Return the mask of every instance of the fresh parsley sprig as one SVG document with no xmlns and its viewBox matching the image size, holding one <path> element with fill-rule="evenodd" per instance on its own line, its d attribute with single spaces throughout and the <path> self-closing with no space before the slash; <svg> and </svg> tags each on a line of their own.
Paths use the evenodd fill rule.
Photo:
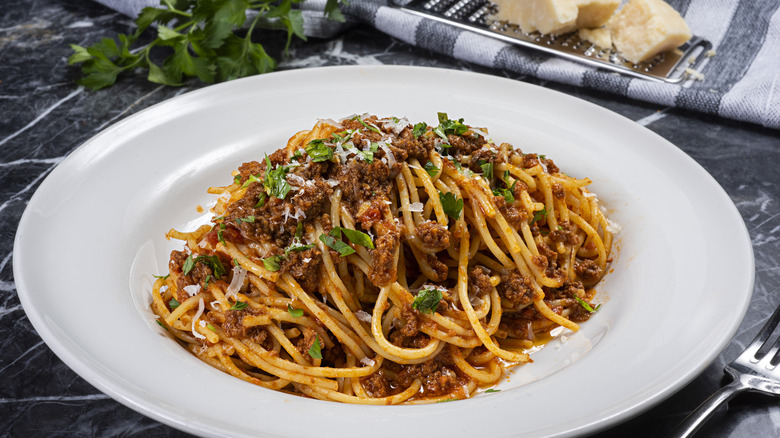
<svg viewBox="0 0 780 438">
<path fill-rule="evenodd" d="M 463 198 L 458 198 L 451 192 L 443 193 L 439 190 L 439 197 L 444 213 L 453 219 L 458 220 L 460 217 L 463 207 Z"/>
<path fill-rule="evenodd" d="M 435 288 L 427 288 L 418 292 L 412 304 L 412 307 L 422 313 L 431 314 L 435 312 L 440 302 L 443 298 L 443 295 L 441 291 Z"/>
<path fill-rule="evenodd" d="M 137 27 L 133 34 L 120 34 L 115 38 L 106 38 L 88 47 L 71 44 L 74 53 L 67 59 L 70 65 L 80 64 L 84 76 L 76 81 L 81 85 L 95 90 L 114 85 L 119 75 L 138 69 L 148 70 L 147 79 L 152 82 L 180 87 L 188 77 L 195 77 L 206 83 L 229 80 L 274 71 L 277 65 L 276 60 L 268 54 L 261 43 L 251 41 L 256 29 L 263 28 L 287 31 L 287 52 L 293 36 L 306 40 L 303 30 L 303 18 L 301 10 L 292 8 L 299 0 L 161 0 L 160 7 L 146 7 L 135 20 Z M 338 8 L 339 3 L 345 4 L 345 0 L 327 0 L 324 13 L 332 20 L 344 22 L 344 16 Z M 149 33 L 156 37 L 144 46 L 135 46 L 139 39 Z M 159 65 L 153 61 L 154 55 L 167 53 L 167 57 Z M 247 16 L 255 13 L 245 33 L 239 30 L 247 23 Z"/>
<path fill-rule="evenodd" d="M 339 253 L 343 257 L 351 254 L 355 252 L 355 250 L 342 240 L 340 240 L 343 233 L 351 243 L 371 249 L 375 248 L 374 244 L 368 234 L 356 230 L 340 227 L 335 227 L 327 234 L 322 234 L 318 237 L 325 245 Z"/>
</svg>

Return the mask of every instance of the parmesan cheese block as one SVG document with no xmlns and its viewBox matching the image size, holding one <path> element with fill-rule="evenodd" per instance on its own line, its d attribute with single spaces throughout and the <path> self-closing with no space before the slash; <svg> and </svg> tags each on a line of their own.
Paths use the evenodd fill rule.
<svg viewBox="0 0 780 438">
<path fill-rule="evenodd" d="M 498 12 L 494 18 L 517 24 L 525 32 L 533 32 L 538 31 L 543 34 L 559 34 L 573 31 L 583 27 L 598 27 L 604 24 L 619 6 L 620 0 L 492 0 L 498 7 Z"/>
<path fill-rule="evenodd" d="M 612 42 L 611 35 L 608 29 L 601 27 L 603 28 L 589 29 L 579 29 L 579 37 L 581 40 L 590 42 L 602 48 L 609 49 L 612 47 Z"/>
<path fill-rule="evenodd" d="M 606 24 L 611 34 L 613 44 L 625 59 L 635 63 L 647 60 L 662 52 L 674 49 L 686 42 L 692 37 L 691 31 L 679 13 L 662 0 L 631 0 Z"/>
</svg>

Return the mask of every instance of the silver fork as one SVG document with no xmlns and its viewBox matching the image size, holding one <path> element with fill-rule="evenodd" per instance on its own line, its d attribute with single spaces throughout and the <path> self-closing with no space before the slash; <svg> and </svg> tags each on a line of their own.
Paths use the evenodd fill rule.
<svg viewBox="0 0 780 438">
<path fill-rule="evenodd" d="M 771 395 L 780 396 L 780 369 L 775 358 L 780 348 L 780 339 L 774 343 L 769 351 L 759 354 L 759 350 L 766 344 L 780 322 L 780 307 L 778 307 L 753 341 L 740 356 L 723 369 L 734 379 L 731 383 L 723 387 L 707 399 L 694 411 L 672 432 L 671 436 L 680 438 L 692 436 L 713 413 L 719 405 L 729 400 L 739 393 L 745 391 L 750 391 L 764 393 Z"/>
</svg>

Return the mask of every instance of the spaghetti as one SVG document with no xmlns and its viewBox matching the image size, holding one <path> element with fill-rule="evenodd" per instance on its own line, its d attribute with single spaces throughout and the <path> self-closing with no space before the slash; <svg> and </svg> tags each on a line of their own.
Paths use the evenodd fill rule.
<svg viewBox="0 0 780 438">
<path fill-rule="evenodd" d="M 590 304 L 594 286 L 608 269 L 612 238 L 610 226 L 595 197 L 585 188 L 591 181 L 562 174 L 551 159 L 490 141 L 486 132 L 440 113 L 438 126 L 366 115 L 320 121 L 311 129 L 294 134 L 286 146 L 260 161 L 241 164 L 229 186 L 208 189 L 217 196 L 212 223 L 191 232 L 168 231 L 167 237 L 186 241 L 184 250 L 171 252 L 168 275 L 154 282 L 152 308 L 171 335 L 201 360 L 231 375 L 260 386 L 326 400 L 372 404 L 422 403 L 465 398 L 499 381 L 507 367 L 530 362 L 528 351 L 549 337 L 551 329 L 561 326 L 574 331 L 595 311 Z"/>
</svg>

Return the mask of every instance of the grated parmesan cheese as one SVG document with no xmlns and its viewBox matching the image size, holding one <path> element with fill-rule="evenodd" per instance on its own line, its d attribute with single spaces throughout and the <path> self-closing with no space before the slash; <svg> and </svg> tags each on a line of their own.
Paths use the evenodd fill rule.
<svg viewBox="0 0 780 438">
<path fill-rule="evenodd" d="M 361 322 L 371 323 L 372 321 L 372 316 L 366 312 L 362 310 L 358 310 L 355 314 L 358 320 L 363 321 Z"/>
<path fill-rule="evenodd" d="M 205 339 L 205 336 L 196 331 L 195 325 L 200 317 L 203 313 L 205 309 L 205 305 L 203 299 L 204 298 L 200 298 L 198 304 L 199 304 L 198 309 L 195 315 L 192 320 L 192 326 L 191 331 L 194 336 L 199 339 Z"/>
<path fill-rule="evenodd" d="M 247 274 L 246 270 L 239 266 L 234 266 L 232 270 L 233 272 L 233 277 L 230 284 L 227 289 L 227 292 L 225 296 L 226 299 L 230 298 L 234 298 L 239 291 L 243 284 Z"/>
<path fill-rule="evenodd" d="M 200 292 L 201 288 L 202 287 L 198 284 L 194 284 L 196 285 L 189 285 L 184 287 L 183 290 L 191 297 L 198 294 Z"/>
</svg>

